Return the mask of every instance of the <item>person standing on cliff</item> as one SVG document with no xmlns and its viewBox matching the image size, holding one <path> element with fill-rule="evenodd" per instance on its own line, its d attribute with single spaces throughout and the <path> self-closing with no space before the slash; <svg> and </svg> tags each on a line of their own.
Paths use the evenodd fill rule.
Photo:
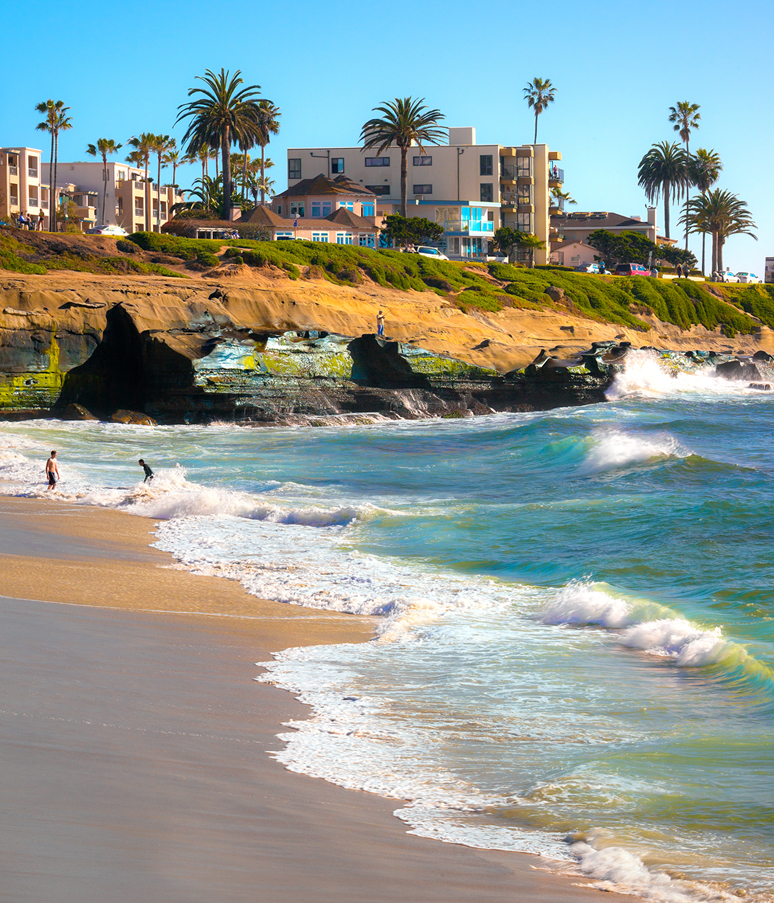
<svg viewBox="0 0 774 903">
<path fill-rule="evenodd" d="M 379 310 L 377 317 L 377 336 L 383 338 L 384 336 L 384 330 L 385 320 L 384 315 L 382 310 Z"/>
<path fill-rule="evenodd" d="M 60 478 L 56 457 L 57 452 L 53 449 L 50 456 L 45 465 L 45 470 L 48 481 L 48 490 L 56 489 L 56 485 Z"/>
</svg>

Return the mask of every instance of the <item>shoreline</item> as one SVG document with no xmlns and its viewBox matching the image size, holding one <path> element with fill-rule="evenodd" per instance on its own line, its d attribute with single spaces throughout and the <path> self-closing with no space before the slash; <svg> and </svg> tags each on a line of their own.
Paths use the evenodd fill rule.
<svg viewBox="0 0 774 903">
<path fill-rule="evenodd" d="M 173 556 L 150 547 L 155 522 L 116 511 L 41 499 L 0 497 L 0 607 L 7 688 L 2 746 L 11 751 L 13 777 L 0 799 L 7 816 L 0 832 L 0 858 L 11 863 L 3 882 L 15 901 L 36 901 L 55 892 L 59 901 L 134 900 L 142 893 L 155 900 L 255 900 L 256 886 L 266 889 L 266 900 L 436 901 L 500 901 L 505 893 L 547 903 L 572 898 L 591 901 L 601 892 L 583 879 L 556 873 L 552 863 L 529 854 L 481 850 L 410 835 L 393 813 L 397 802 L 286 771 L 269 753 L 282 747 L 277 735 L 288 720 L 306 718 L 310 709 L 279 688 L 254 681 L 256 663 L 289 646 L 367 641 L 373 634 L 373 619 L 268 602 L 251 597 L 234 581 L 194 575 L 175 566 Z M 175 830 L 159 839 L 154 855 L 137 837 L 145 831 L 150 839 L 174 814 Z M 38 781 L 47 787 L 51 768 L 62 778 L 50 793 L 36 792 Z M 34 836 L 33 852 L 17 849 L 14 837 Z M 146 744 L 147 734 L 163 737 L 164 753 Z M 81 769 L 84 754 L 94 768 L 95 780 Z M 120 736 L 121 768 L 115 768 L 116 733 Z M 164 787 L 159 799 L 147 798 L 151 786 Z M 168 699 L 167 675 L 175 674 L 174 691 Z M 66 789 L 74 782 L 83 791 L 74 798 Z M 38 637 L 53 629 L 55 635 L 38 645 Z M 83 837 L 97 823 L 100 836 Z M 31 723 L 40 732 L 29 738 Z"/>
</svg>

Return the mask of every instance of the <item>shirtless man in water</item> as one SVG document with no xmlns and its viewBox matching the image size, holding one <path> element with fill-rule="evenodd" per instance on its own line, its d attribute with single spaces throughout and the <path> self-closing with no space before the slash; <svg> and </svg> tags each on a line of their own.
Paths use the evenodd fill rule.
<svg viewBox="0 0 774 903">
<path fill-rule="evenodd" d="M 45 470 L 48 480 L 48 490 L 56 489 L 56 485 L 60 478 L 56 457 L 57 452 L 52 449 L 50 457 L 47 461 L 45 466 Z"/>
</svg>

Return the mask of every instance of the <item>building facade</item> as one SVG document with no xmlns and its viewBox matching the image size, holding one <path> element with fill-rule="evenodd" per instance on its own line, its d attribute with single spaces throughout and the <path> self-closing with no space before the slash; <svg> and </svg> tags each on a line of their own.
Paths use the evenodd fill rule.
<svg viewBox="0 0 774 903">
<path fill-rule="evenodd" d="M 449 128 L 449 143 L 445 145 L 427 145 L 423 154 L 417 147 L 408 150 L 407 215 L 427 218 L 444 226 L 445 234 L 442 245 L 451 258 L 482 258 L 491 253 L 493 234 L 501 225 L 538 235 L 545 243 L 545 249 L 536 253 L 536 263 L 548 263 L 551 188 L 562 185 L 564 175 L 557 165 L 562 155 L 544 145 L 503 146 L 498 144 L 477 145 L 474 127 Z M 362 186 L 376 196 L 376 218 L 400 211 L 400 149 L 394 145 L 377 156 L 376 150 L 365 150 L 361 147 L 315 148 L 293 148 L 288 150 L 288 191 L 299 183 L 322 174 L 331 179 L 344 178 L 353 184 Z"/>
<path fill-rule="evenodd" d="M 12 216 L 22 213 L 38 218 L 44 217 L 44 229 L 49 227 L 50 188 L 47 178 L 43 178 L 42 153 L 40 149 L 24 147 L 2 147 L 0 151 L 0 219 L 9 220 Z"/>
<path fill-rule="evenodd" d="M 647 220 L 636 217 L 631 217 L 609 212 L 581 212 L 565 213 L 557 210 L 551 216 L 552 238 L 555 247 L 560 242 L 576 241 L 585 243 L 591 233 L 600 229 L 616 234 L 626 231 L 633 231 L 642 234 L 655 243 L 675 242 L 658 235 L 656 215 L 657 211 L 655 207 L 647 207 Z"/>
<path fill-rule="evenodd" d="M 125 163 L 107 161 L 107 182 L 104 181 L 103 165 L 101 161 L 87 162 L 59 162 L 57 177 L 61 191 L 67 186 L 77 186 L 76 192 L 82 197 L 96 198 L 96 219 L 98 225 L 119 225 L 129 232 L 146 231 L 158 231 L 172 216 L 171 207 L 183 199 L 172 186 L 162 186 L 160 190 L 149 178 L 149 205 L 143 170 Z M 104 222 L 100 221 L 101 217 L 103 184 L 106 189 Z"/>
</svg>

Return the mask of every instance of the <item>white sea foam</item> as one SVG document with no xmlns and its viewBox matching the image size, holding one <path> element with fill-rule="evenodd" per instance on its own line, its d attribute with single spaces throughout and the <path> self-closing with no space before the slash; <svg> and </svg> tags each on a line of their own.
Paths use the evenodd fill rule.
<svg viewBox="0 0 774 903">
<path fill-rule="evenodd" d="M 733 656 L 735 662 L 747 657 L 743 648 L 724 639 L 720 627 L 706 629 L 695 626 L 666 607 L 652 602 L 626 599 L 587 581 L 572 581 L 557 592 L 554 598 L 540 611 L 540 619 L 547 624 L 575 626 L 595 626 L 616 632 L 616 640 L 623 646 L 644 651 L 651 655 L 667 658 L 682 667 L 698 667 L 717 663 Z"/>
<path fill-rule="evenodd" d="M 746 381 L 727 380 L 715 375 L 714 369 L 708 365 L 698 368 L 692 372 L 685 372 L 669 369 L 667 365 L 655 352 L 643 351 L 633 351 L 627 356 L 624 371 L 617 375 L 612 385 L 606 393 L 609 400 L 617 400 L 629 397 L 656 398 L 660 397 L 686 394 L 701 395 L 736 395 L 748 393 Z"/>
<path fill-rule="evenodd" d="M 686 457 L 691 453 L 670 435 L 644 435 L 613 429 L 601 429 L 594 432 L 591 437 L 591 448 L 579 470 L 580 474 L 588 476 L 652 461 Z"/>
</svg>

